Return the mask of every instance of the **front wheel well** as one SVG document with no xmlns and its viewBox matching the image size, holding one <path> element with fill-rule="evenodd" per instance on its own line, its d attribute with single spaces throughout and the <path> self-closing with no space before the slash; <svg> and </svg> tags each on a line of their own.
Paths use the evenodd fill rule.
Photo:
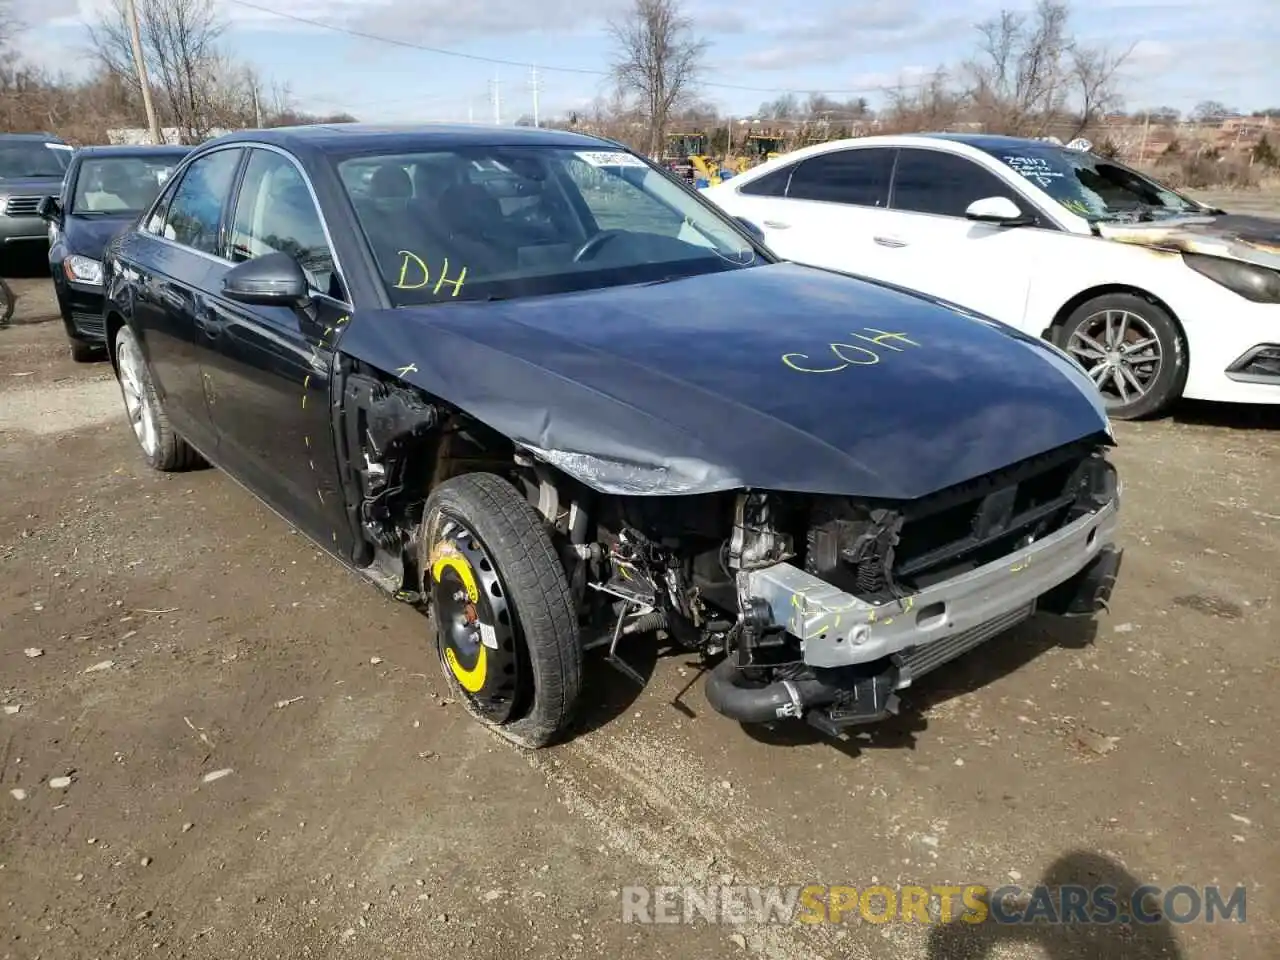
<svg viewBox="0 0 1280 960">
<path fill-rule="evenodd" d="M 1060 347 L 1065 346 L 1059 342 L 1062 328 L 1070 316 L 1083 304 L 1098 297 L 1110 294 L 1129 294 L 1143 299 L 1160 308 L 1171 318 L 1185 344 L 1185 334 L 1178 316 L 1163 300 L 1146 290 L 1135 286 L 1115 283 L 1096 286 L 1082 291 L 1071 298 L 1059 308 L 1050 324 L 1042 333 L 1042 337 Z"/>
</svg>

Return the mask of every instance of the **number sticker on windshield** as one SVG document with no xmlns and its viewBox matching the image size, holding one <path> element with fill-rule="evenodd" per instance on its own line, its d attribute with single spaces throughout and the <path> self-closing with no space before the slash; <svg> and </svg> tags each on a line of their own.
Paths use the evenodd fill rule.
<svg viewBox="0 0 1280 960">
<path fill-rule="evenodd" d="M 593 167 L 621 166 L 626 167 L 646 167 L 645 163 L 639 158 L 631 154 L 621 151 L 578 151 L 575 155 Z"/>
<path fill-rule="evenodd" d="M 1036 183 L 1043 188 L 1048 186 L 1054 179 L 1058 179 L 1064 176 L 1062 171 L 1052 169 L 1046 160 L 1041 158 L 1013 155 L 1006 155 L 1001 158 L 1008 166 L 1028 180 Z"/>
</svg>

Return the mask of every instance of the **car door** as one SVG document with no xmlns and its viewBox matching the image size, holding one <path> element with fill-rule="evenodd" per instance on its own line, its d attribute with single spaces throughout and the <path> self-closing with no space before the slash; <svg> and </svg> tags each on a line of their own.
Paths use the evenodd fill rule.
<svg viewBox="0 0 1280 960">
<path fill-rule="evenodd" d="M 902 148 L 895 165 L 889 205 L 894 219 L 886 253 L 886 280 L 949 300 L 1018 327 L 1023 324 L 1032 274 L 1038 263 L 1052 267 L 1052 258 L 1064 235 L 1014 186 L 970 158 L 941 150 L 922 148 Z M 1008 226 L 968 220 L 964 212 L 975 200 L 998 196 L 1012 200 L 1025 215 L 1038 218 L 1040 225 Z"/>
<path fill-rule="evenodd" d="M 216 438 L 206 400 L 200 360 L 203 345 L 195 301 L 218 261 L 224 206 L 244 151 L 240 148 L 225 148 L 203 154 L 189 164 L 120 247 L 121 267 L 134 271 L 132 319 L 151 370 L 152 378 L 173 428 L 199 450 L 216 457 Z"/>
<path fill-rule="evenodd" d="M 894 149 L 882 147 L 854 147 L 827 152 L 798 161 L 788 180 L 785 197 L 762 197 L 759 216 L 745 215 L 764 230 L 768 246 L 784 259 L 875 277 L 880 276 L 883 251 L 874 238 L 884 229 Z"/>
<path fill-rule="evenodd" d="M 334 338 L 350 311 L 327 232 L 310 185 L 301 166 L 284 151 L 260 146 L 251 149 L 228 221 L 226 259 L 211 268 L 198 308 L 207 345 L 203 365 L 221 464 L 312 537 L 346 557 L 353 539 L 342 492 L 336 487 L 337 470 L 330 393 Z M 311 282 L 313 299 L 309 309 L 247 305 L 221 295 L 223 277 L 235 264 L 276 251 L 287 251 L 299 261 Z"/>
</svg>

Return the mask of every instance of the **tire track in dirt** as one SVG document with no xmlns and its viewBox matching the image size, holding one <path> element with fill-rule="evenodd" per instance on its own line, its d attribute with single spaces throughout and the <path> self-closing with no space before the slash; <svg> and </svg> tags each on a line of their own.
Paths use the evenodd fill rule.
<svg viewBox="0 0 1280 960">
<path fill-rule="evenodd" d="M 653 869 L 653 876 L 635 878 L 642 885 L 675 885 L 728 884 L 754 886 L 816 882 L 821 871 L 793 849 L 772 840 L 766 819 L 706 778 L 697 759 L 672 743 L 652 736 L 592 731 L 557 749 L 524 751 L 495 734 L 495 738 L 517 752 L 548 781 L 570 813 L 592 824 L 616 853 Z M 752 922 L 725 926 L 725 936 L 740 933 L 752 951 L 771 960 L 876 960 L 889 957 L 924 956 L 925 949 L 920 929 L 905 924 L 878 931 L 885 946 L 873 945 L 859 927 Z"/>
</svg>

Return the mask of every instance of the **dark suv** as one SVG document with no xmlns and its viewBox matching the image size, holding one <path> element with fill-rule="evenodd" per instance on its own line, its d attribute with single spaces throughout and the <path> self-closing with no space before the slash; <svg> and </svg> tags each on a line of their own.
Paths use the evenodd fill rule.
<svg viewBox="0 0 1280 960">
<path fill-rule="evenodd" d="M 50 134 L 0 134 L 0 243 L 7 254 L 49 242 L 48 224 L 36 213 L 43 197 L 59 194 L 64 176 L 74 152 L 73 146 Z"/>
</svg>

